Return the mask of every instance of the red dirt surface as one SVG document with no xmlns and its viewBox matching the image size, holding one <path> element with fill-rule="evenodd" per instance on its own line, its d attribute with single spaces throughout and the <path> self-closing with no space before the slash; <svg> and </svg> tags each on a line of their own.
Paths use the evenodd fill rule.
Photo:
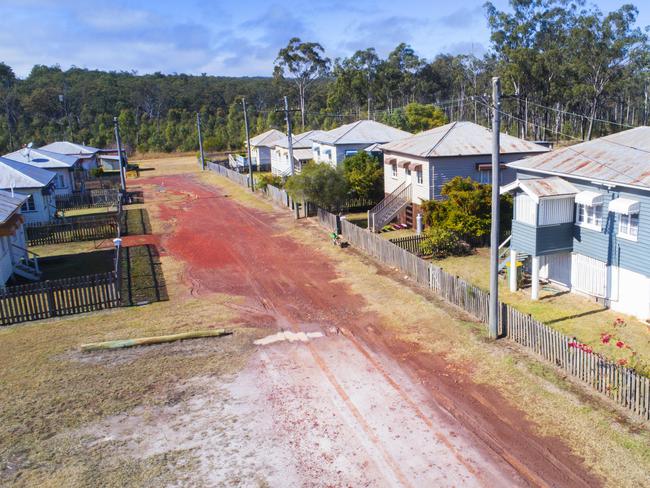
<svg viewBox="0 0 650 488">
<path fill-rule="evenodd" d="M 234 305 L 244 322 L 276 330 L 323 333 L 322 338 L 296 343 L 285 342 L 262 346 L 250 366 L 274 418 L 275 431 L 291 449 L 294 462 L 291 472 L 300 484 L 327 486 L 598 486 L 601 482 L 591 475 L 560 439 L 540 437 L 518 408 L 487 387 L 473 383 L 464 371 L 418 348 L 417 344 L 401 342 L 383 327 L 380 318 L 364 311 L 365 299 L 336 282 L 337 273 L 326 257 L 286 236 L 280 236 L 277 221 L 283 214 L 251 209 L 234 201 L 218 188 L 199 183 L 189 174 L 143 180 L 147 201 L 155 204 L 157 217 L 169 223 L 170 232 L 158 237 L 162 251 L 185 263 L 184 277 L 192 295 L 200 297 L 204 291 L 225 293 L 246 298 L 244 305 Z"/>
</svg>

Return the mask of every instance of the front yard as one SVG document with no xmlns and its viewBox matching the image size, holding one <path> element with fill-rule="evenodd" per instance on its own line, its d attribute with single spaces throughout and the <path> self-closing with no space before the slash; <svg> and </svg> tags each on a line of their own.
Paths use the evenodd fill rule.
<svg viewBox="0 0 650 488">
<path fill-rule="evenodd" d="M 648 366 L 650 362 L 650 326 L 634 318 L 606 309 L 601 305 L 587 298 L 549 286 L 540 286 L 540 300 L 534 301 L 530 299 L 530 287 L 521 289 L 515 293 L 510 292 L 505 279 L 500 279 L 499 293 L 501 301 L 505 302 L 549 325 L 561 332 L 593 347 L 595 351 L 614 359 L 629 359 L 630 354 L 628 349 L 616 347 L 614 343 L 602 344 L 601 333 L 614 331 L 616 337 L 633 348 Z M 484 289 L 489 289 L 489 248 L 479 248 L 473 255 L 461 257 L 451 257 L 433 262 L 449 273 L 460 277 Z M 612 326 L 618 318 L 624 319 L 625 324 L 617 327 Z"/>
</svg>

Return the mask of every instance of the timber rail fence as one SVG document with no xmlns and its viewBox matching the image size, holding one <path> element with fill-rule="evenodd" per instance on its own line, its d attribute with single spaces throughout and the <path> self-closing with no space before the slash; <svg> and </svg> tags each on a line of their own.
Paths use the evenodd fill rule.
<svg viewBox="0 0 650 488">
<path fill-rule="evenodd" d="M 107 239 L 115 237 L 118 230 L 118 220 L 117 216 L 109 216 L 99 218 L 67 222 L 32 225 L 25 225 L 27 245 L 31 246 L 66 243 L 80 241 Z"/>
<path fill-rule="evenodd" d="M 57 210 L 71 210 L 115 206 L 120 198 L 120 191 L 117 189 L 95 189 L 82 192 L 77 192 L 67 195 L 56 195 L 55 202 Z"/>
<path fill-rule="evenodd" d="M 120 302 L 118 277 L 115 271 L 105 273 L 81 276 L 8 287 L 0 290 L 0 325 L 4 326 L 22 322 L 75 314 L 118 307 Z"/>
<path fill-rule="evenodd" d="M 217 163 L 207 162 L 206 165 L 208 169 L 229 179 L 235 182 L 244 187 L 250 188 L 250 179 L 248 175 L 241 174 L 226 167 Z"/>
<path fill-rule="evenodd" d="M 527 348 L 573 377 L 645 420 L 650 420 L 650 378 L 643 376 L 596 353 L 576 341 L 506 304 L 499 302 L 499 334 Z M 317 207 L 316 216 L 321 225 L 335 233 L 340 225 L 341 234 L 350 244 L 384 264 L 398 269 L 423 287 L 427 287 L 450 303 L 460 308 L 474 317 L 480 322 L 487 325 L 489 318 L 489 293 L 456 276 L 450 274 L 413 253 L 410 249 L 418 250 L 420 241 L 409 237 L 391 242 Z M 265 192 L 266 196 L 282 207 L 295 208 L 286 191 L 268 185 Z"/>
</svg>

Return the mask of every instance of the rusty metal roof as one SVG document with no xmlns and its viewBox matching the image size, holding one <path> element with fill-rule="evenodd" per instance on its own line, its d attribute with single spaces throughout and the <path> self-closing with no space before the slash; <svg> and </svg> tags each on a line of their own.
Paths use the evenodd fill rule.
<svg viewBox="0 0 650 488">
<path fill-rule="evenodd" d="M 534 178 L 517 180 L 505 186 L 501 187 L 500 192 L 503 194 L 518 189 L 522 190 L 537 202 L 542 198 L 569 196 L 577 194 L 580 190 L 571 183 L 560 177 L 548 177 L 544 178 Z"/>
<path fill-rule="evenodd" d="M 643 126 L 560 149 L 544 154 L 513 162 L 508 165 L 514 168 L 547 174 L 565 175 L 587 180 L 618 184 L 626 186 L 650 188 L 650 127 Z"/>
<path fill-rule="evenodd" d="M 406 139 L 382 145 L 381 149 L 385 152 L 393 152 L 427 158 L 474 155 L 487 155 L 492 153 L 492 131 L 482 126 L 466 121 L 460 121 L 444 125 L 415 135 Z M 550 150 L 546 147 L 502 133 L 500 141 L 500 150 L 501 154 L 517 153 L 528 154 L 544 153 Z"/>
</svg>

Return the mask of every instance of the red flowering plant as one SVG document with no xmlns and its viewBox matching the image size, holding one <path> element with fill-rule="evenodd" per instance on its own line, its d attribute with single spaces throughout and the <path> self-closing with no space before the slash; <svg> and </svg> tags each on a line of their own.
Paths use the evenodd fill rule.
<svg viewBox="0 0 650 488">
<path fill-rule="evenodd" d="M 617 356 L 616 363 L 620 366 L 628 366 L 644 376 L 650 376 L 650 366 L 639 358 L 636 350 L 629 344 L 616 335 L 616 330 L 626 327 L 627 324 L 623 318 L 616 318 L 612 324 L 613 330 L 602 332 L 600 335 L 600 341 L 602 345 L 617 349 L 617 352 L 612 351 L 612 355 Z"/>
</svg>

